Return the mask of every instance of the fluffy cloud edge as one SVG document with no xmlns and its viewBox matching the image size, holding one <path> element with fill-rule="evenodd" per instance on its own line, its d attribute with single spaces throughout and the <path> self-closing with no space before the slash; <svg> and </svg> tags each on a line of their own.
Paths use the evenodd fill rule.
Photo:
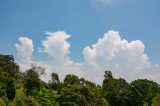
<svg viewBox="0 0 160 106">
<path fill-rule="evenodd" d="M 31 39 L 25 37 L 21 37 L 19 38 L 20 44 L 16 44 L 17 54 L 24 58 L 21 60 L 25 60 L 25 62 L 20 61 L 19 64 L 20 62 L 21 67 L 26 69 L 26 67 L 30 67 L 29 66 L 30 63 L 34 63 L 39 65 L 45 68 L 46 70 L 47 75 L 42 78 L 46 81 L 49 80 L 50 76 L 51 73 L 54 72 L 58 73 L 61 78 L 62 81 L 66 74 L 74 74 L 78 76 L 88 78 L 86 79 L 91 80 L 99 84 L 101 84 L 103 79 L 103 75 L 105 70 L 111 70 L 115 76 L 124 78 L 128 81 L 130 81 L 134 80 L 138 78 L 146 78 L 160 82 L 159 78 L 160 74 L 159 73 L 160 67 L 159 65 L 155 65 L 150 62 L 148 57 L 146 53 L 144 51 L 145 47 L 143 43 L 139 40 L 136 40 L 129 42 L 126 40 L 121 38 L 118 31 L 110 30 L 107 33 L 94 44 L 90 46 L 86 46 L 83 51 L 84 59 L 84 61 L 80 63 L 77 63 L 72 60 L 70 60 L 69 53 L 70 53 L 69 49 L 71 44 L 66 40 L 72 36 L 63 31 L 51 32 L 46 32 L 47 36 L 43 41 L 42 39 L 42 44 L 43 48 L 41 48 L 41 53 L 45 53 L 51 57 L 53 61 L 47 62 L 43 61 L 36 62 L 31 60 L 33 49 L 33 44 Z M 28 55 L 26 54 L 22 55 L 26 49 L 30 51 Z M 26 60 L 28 64 L 28 65 L 26 65 Z"/>
</svg>

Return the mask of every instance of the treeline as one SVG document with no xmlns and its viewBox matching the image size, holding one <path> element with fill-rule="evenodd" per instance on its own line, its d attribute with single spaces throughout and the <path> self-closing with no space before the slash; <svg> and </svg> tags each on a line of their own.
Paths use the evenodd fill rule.
<svg viewBox="0 0 160 106">
<path fill-rule="evenodd" d="M 45 69 L 39 66 L 34 65 L 29 69 L 22 73 L 19 68 L 18 64 L 14 62 L 14 57 L 10 55 L 0 55 L 0 106 L 160 106 L 160 85 L 156 82 L 145 79 L 139 79 L 128 83 L 125 79 L 121 78 L 117 79 L 113 77 L 111 71 L 104 71 L 104 79 L 102 85 L 97 85 L 93 82 L 83 79 L 85 78 L 80 78 L 74 75 L 67 75 L 61 83 L 58 74 L 54 73 L 51 74 L 51 80 L 47 83 L 41 80 L 40 76 L 45 74 Z"/>
</svg>

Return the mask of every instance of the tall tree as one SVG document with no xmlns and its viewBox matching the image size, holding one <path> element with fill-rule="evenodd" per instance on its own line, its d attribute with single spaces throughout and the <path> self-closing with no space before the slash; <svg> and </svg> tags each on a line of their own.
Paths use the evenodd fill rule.
<svg viewBox="0 0 160 106">
<path fill-rule="evenodd" d="M 102 86 L 105 91 L 105 96 L 106 100 L 110 103 L 111 106 L 123 106 L 123 105 L 128 106 L 130 105 L 126 105 L 125 104 L 126 102 L 126 100 L 122 98 L 122 93 L 124 93 L 125 90 L 129 85 L 125 80 L 121 78 L 117 79 L 113 78 L 111 71 L 105 71 L 105 76 L 104 74 L 105 79 L 103 80 L 103 84 Z M 124 95 L 123 97 L 126 98 Z"/>
<path fill-rule="evenodd" d="M 19 75 L 19 67 L 14 61 L 14 57 L 11 55 L 0 55 L 0 91 L 1 95 L 0 93 L 0 98 L 6 96 L 8 100 L 9 99 L 12 100 L 15 96 L 16 92 L 15 85 L 15 79 L 16 81 Z"/>
<path fill-rule="evenodd" d="M 57 90 L 60 86 L 60 82 L 58 74 L 54 73 L 52 73 L 51 76 L 51 81 L 50 79 L 49 84 L 50 88 L 55 89 L 53 90 Z"/>
<path fill-rule="evenodd" d="M 77 76 L 69 74 L 68 76 L 67 74 L 64 80 L 64 84 L 65 86 L 68 85 L 72 85 L 76 84 L 74 85 L 80 84 L 80 80 Z"/>
<path fill-rule="evenodd" d="M 57 73 L 52 73 L 51 76 L 52 82 L 56 83 L 60 83 L 59 77 Z"/>
<path fill-rule="evenodd" d="M 57 99 L 58 102 L 59 100 L 60 106 L 108 106 L 107 102 L 106 101 L 101 94 L 101 92 L 97 87 L 96 85 L 91 82 L 88 81 L 83 78 L 79 79 L 77 76 L 69 74 L 70 75 L 66 75 L 66 76 L 63 83 L 64 86 L 62 87 L 58 93 L 59 95 Z"/>
<path fill-rule="evenodd" d="M 107 71 L 103 72 L 106 73 L 104 75 L 105 79 L 112 78 L 113 78 L 112 73 L 111 71 Z"/>
<path fill-rule="evenodd" d="M 149 105 L 153 104 L 152 103 L 153 96 L 154 98 L 159 91 L 160 93 L 160 88 L 158 84 L 155 82 L 145 79 L 139 79 L 137 80 L 136 80 L 132 82 L 131 81 L 131 86 L 132 86 L 134 90 L 135 88 L 135 91 L 139 92 L 142 103 L 144 102 L 148 102 Z"/>
<path fill-rule="evenodd" d="M 13 79 L 17 79 L 19 74 L 19 66 L 15 63 L 14 58 L 12 55 L 0 55 L 0 67 L 4 72 L 5 76 L 7 76 L 11 78 L 12 76 Z"/>
<path fill-rule="evenodd" d="M 27 95 L 31 94 L 34 89 L 39 90 L 40 90 L 41 86 L 41 81 L 39 77 L 39 75 L 34 69 L 31 69 L 27 70 L 24 74 L 24 85 L 26 89 L 26 93 Z"/>
</svg>

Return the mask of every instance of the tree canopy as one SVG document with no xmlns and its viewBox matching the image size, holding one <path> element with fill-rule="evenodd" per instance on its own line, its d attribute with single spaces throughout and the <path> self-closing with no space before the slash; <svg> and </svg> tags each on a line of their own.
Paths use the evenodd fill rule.
<svg viewBox="0 0 160 106">
<path fill-rule="evenodd" d="M 10 55 L 0 55 L 0 106 L 160 106 L 160 85 L 153 81 L 145 79 L 139 79 L 135 80 L 130 83 L 125 80 L 126 79 L 120 78 L 114 78 L 111 71 L 104 71 L 104 79 L 102 85 L 98 85 L 91 81 L 89 81 L 84 78 L 79 78 L 78 76 L 70 74 L 65 76 L 64 80 L 60 81 L 58 74 L 54 72 L 51 74 L 51 78 L 49 82 L 45 82 L 41 79 L 41 75 L 45 75 L 45 69 L 42 67 L 32 63 L 31 67 L 24 72 L 21 72 L 18 65 L 14 60 L 14 57 Z"/>
</svg>

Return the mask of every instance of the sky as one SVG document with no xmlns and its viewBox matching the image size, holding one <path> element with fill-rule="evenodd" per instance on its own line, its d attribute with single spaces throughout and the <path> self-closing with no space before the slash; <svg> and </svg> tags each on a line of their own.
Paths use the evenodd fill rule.
<svg viewBox="0 0 160 106">
<path fill-rule="evenodd" d="M 111 70 L 116 77 L 122 77 L 130 81 L 140 78 L 146 78 L 160 82 L 159 75 L 160 77 L 160 51 L 159 47 L 160 43 L 159 41 L 160 37 L 160 13 L 159 15 L 160 7 L 160 0 L 85 0 L 13 0 L 0 0 L 0 54 L 9 54 L 14 55 L 16 60 L 20 64 L 22 72 L 23 71 L 29 68 L 31 63 L 37 64 L 45 68 L 47 74 L 43 78 L 44 80 L 48 81 L 52 72 L 58 73 L 62 80 L 66 74 L 73 74 L 84 77 L 97 83 L 101 83 L 103 79 L 104 70 Z"/>
</svg>

